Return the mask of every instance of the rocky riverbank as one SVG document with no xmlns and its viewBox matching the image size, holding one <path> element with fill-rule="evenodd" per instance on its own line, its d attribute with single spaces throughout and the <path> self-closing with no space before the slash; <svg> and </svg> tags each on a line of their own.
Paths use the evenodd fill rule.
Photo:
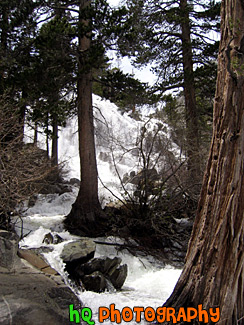
<svg viewBox="0 0 244 325">
<path fill-rule="evenodd" d="M 52 275 L 49 269 L 49 274 L 39 270 L 21 258 L 17 256 L 18 244 L 18 236 L 12 233 L 5 231 L 0 231 L 0 320 L 0 324 L 5 325 L 43 325 L 45 324 L 60 325 L 69 323 L 69 305 L 73 303 L 77 310 L 81 307 L 78 299 L 68 286 L 66 286 L 59 275 Z"/>
</svg>

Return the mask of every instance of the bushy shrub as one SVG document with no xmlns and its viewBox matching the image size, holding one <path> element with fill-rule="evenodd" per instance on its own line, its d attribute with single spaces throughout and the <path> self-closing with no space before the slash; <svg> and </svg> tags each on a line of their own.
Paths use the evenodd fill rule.
<svg viewBox="0 0 244 325">
<path fill-rule="evenodd" d="M 0 96 L 0 184 L 0 229 L 11 229 L 11 216 L 17 212 L 17 208 L 23 201 L 27 200 L 30 196 L 39 191 L 42 186 L 45 186 L 45 180 L 51 172 L 51 170 L 49 162 L 44 151 L 31 144 L 25 144 L 23 141 L 23 120 L 21 120 L 19 110 L 14 101 L 7 95 Z"/>
</svg>

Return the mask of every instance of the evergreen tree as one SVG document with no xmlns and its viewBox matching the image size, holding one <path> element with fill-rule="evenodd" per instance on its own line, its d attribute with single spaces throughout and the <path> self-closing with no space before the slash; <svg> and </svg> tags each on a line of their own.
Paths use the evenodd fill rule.
<svg viewBox="0 0 244 325">
<path fill-rule="evenodd" d="M 74 104 L 71 99 L 70 93 L 75 91 L 75 81 L 74 74 L 76 67 L 75 58 L 72 52 L 71 43 L 75 35 L 74 30 L 69 23 L 68 18 L 64 13 L 58 13 L 48 22 L 42 26 L 35 41 L 36 52 L 35 55 L 35 63 L 33 66 L 33 80 L 35 80 L 35 90 L 33 93 L 33 99 L 43 102 L 38 108 L 34 108 L 31 113 L 32 120 L 43 127 L 48 135 L 49 124 L 52 126 L 51 139 L 52 137 L 52 149 L 51 162 L 55 167 L 58 163 L 58 126 L 63 126 L 66 120 L 72 113 Z"/>
<path fill-rule="evenodd" d="M 244 209 L 243 192 L 244 178 L 243 167 L 244 127 L 244 48 L 243 44 L 244 36 L 244 4 L 237 0 L 227 0 L 222 2 L 221 19 L 221 35 L 220 50 L 218 60 L 218 69 L 217 86 L 214 105 L 213 134 L 209 157 L 205 174 L 196 217 L 187 253 L 185 266 L 172 294 L 164 306 L 174 307 L 196 307 L 200 305 L 206 310 L 215 307 L 220 307 L 220 323 L 227 325 L 244 324 L 243 312 L 244 290 L 243 292 L 244 274 L 244 222 L 243 213 Z M 199 324 L 200 320 L 194 319 L 191 324 Z M 205 322 L 211 324 L 215 322 L 205 318 Z"/>
<path fill-rule="evenodd" d="M 16 109 L 16 114 L 18 114 L 20 127 L 17 135 L 17 134 L 8 135 L 9 141 L 12 138 L 22 133 L 23 137 L 24 116 L 25 116 L 27 92 L 30 88 L 29 69 L 31 62 L 31 54 L 33 50 L 33 41 L 36 29 L 37 9 L 39 5 L 38 1 L 25 0 L 20 2 L 20 1 L 13 0 L 7 1 L 3 0 L 0 4 L 0 13 L 1 17 L 0 22 L 0 32 L 1 36 L 0 51 L 0 94 L 2 95 L 6 93 L 14 98 L 16 102 L 16 107 L 18 107 L 18 112 Z"/>
<path fill-rule="evenodd" d="M 108 99 L 113 102 L 124 112 L 132 112 L 132 118 L 135 114 L 136 108 L 139 108 L 143 105 L 152 105 L 158 102 L 159 96 L 152 93 L 151 89 L 147 83 L 142 82 L 134 77 L 134 75 L 125 73 L 117 68 L 110 69 L 107 67 L 101 71 L 98 71 L 96 76 L 94 78 L 93 76 L 94 82 L 93 92 L 102 97 Z"/>
<path fill-rule="evenodd" d="M 209 71 L 212 79 L 214 69 L 212 69 L 215 62 L 218 43 L 210 39 L 209 33 L 218 30 L 219 24 L 219 3 L 212 1 L 206 4 L 206 1 L 174 0 L 166 1 L 162 0 L 158 1 L 148 1 L 135 0 L 126 2 L 130 13 L 131 25 L 128 35 L 121 38 L 120 45 L 121 52 L 125 54 L 129 53 L 135 57 L 134 61 L 136 65 L 152 64 L 154 71 L 159 77 L 158 82 L 155 86 L 155 91 L 163 93 L 168 90 L 178 90 L 183 88 L 185 101 L 185 116 L 187 145 L 186 150 L 188 161 L 189 177 L 193 182 L 199 180 L 200 170 L 199 161 L 200 163 L 199 152 L 200 139 L 199 132 L 199 112 L 196 100 L 196 89 L 202 79 L 199 79 L 203 68 L 205 72 Z M 133 44 L 133 35 L 137 41 Z M 201 83 L 198 89 L 201 89 Z"/>
<path fill-rule="evenodd" d="M 78 44 L 73 43 L 77 59 L 77 70 L 75 71 L 77 83 L 77 98 L 78 120 L 79 146 L 81 177 L 81 181 L 79 193 L 70 213 L 66 218 L 65 225 L 71 232 L 75 232 L 92 235 L 96 235 L 102 232 L 101 224 L 102 210 L 98 198 L 98 185 L 93 122 L 92 91 L 92 70 L 101 67 L 104 63 L 104 57 L 105 49 L 112 45 L 113 41 L 117 36 L 120 23 L 124 12 L 123 8 L 118 10 L 112 10 L 109 6 L 106 1 L 102 0 L 93 2 L 86 0 L 80 0 L 75 2 L 63 1 L 48 1 L 47 4 L 52 10 L 57 9 L 61 9 L 73 12 L 68 22 L 74 26 L 76 35 L 78 40 Z"/>
<path fill-rule="evenodd" d="M 80 165 L 80 173 L 81 180 L 79 192 L 76 200 L 69 215 L 66 218 L 65 222 L 67 227 L 73 232 L 76 230 L 91 233 L 95 232 L 97 218 L 99 218 L 102 212 L 98 197 L 98 184 L 94 133 L 93 116 L 92 101 L 92 79 L 91 66 L 88 61 L 91 48 L 91 30 L 90 28 L 91 20 L 87 14 L 91 5 L 91 1 L 80 0 L 79 8 L 80 12 L 79 19 L 79 52 L 78 65 L 77 86 L 78 120 L 79 143 Z"/>
</svg>

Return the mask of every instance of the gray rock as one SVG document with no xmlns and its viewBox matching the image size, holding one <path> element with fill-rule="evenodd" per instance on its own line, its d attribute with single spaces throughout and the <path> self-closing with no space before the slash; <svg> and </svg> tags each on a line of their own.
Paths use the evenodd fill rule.
<svg viewBox="0 0 244 325">
<path fill-rule="evenodd" d="M 151 168 L 153 169 L 145 169 L 141 170 L 137 175 L 133 170 L 130 174 L 131 179 L 129 181 L 131 184 L 138 185 L 141 183 L 145 182 L 145 179 L 152 181 L 155 181 L 159 179 L 160 178 L 156 170 L 157 169 Z"/>
<path fill-rule="evenodd" d="M 94 258 L 92 259 L 86 263 L 82 264 L 80 264 L 76 267 L 75 272 L 79 278 L 84 279 L 82 278 L 86 275 L 89 275 L 96 271 L 101 271 L 99 272 L 103 273 L 104 267 L 104 260 L 101 258 Z"/>
<path fill-rule="evenodd" d="M 19 257 L 24 259 L 30 263 L 33 266 L 38 269 L 47 274 L 58 275 L 57 271 L 50 267 L 50 266 L 45 260 L 45 259 L 34 251 L 32 250 L 19 249 L 18 251 L 18 255 Z"/>
<path fill-rule="evenodd" d="M 54 240 L 54 238 L 52 234 L 53 233 L 49 233 L 45 235 L 43 240 L 42 243 L 48 244 L 52 244 Z"/>
<path fill-rule="evenodd" d="M 43 243 L 48 244 L 57 244 L 63 242 L 63 241 L 62 237 L 57 234 L 54 234 L 54 236 L 51 232 L 49 233 L 44 236 Z"/>
<path fill-rule="evenodd" d="M 127 183 L 129 180 L 130 179 L 128 173 L 125 173 L 123 176 L 122 182 L 125 183 Z"/>
<path fill-rule="evenodd" d="M 17 253 L 19 237 L 14 233 L 3 230 L 0 230 L 0 266 L 8 269 L 9 270 L 14 269 L 17 261 Z"/>
<path fill-rule="evenodd" d="M 60 194 L 62 190 L 60 186 L 58 185 L 60 184 L 46 184 L 46 186 L 41 189 L 40 193 L 43 194 Z"/>
<path fill-rule="evenodd" d="M 30 325 L 34 324 L 39 325 L 44 325 L 48 324 L 57 325 L 64 325 L 69 324 L 69 305 L 74 304 L 78 310 L 80 308 L 80 304 L 77 298 L 70 289 L 60 282 L 59 283 L 43 274 L 37 273 L 33 268 L 25 267 L 14 273 L 5 272 L 1 268 L 0 279 L 1 284 L 0 307 L 0 323 L 3 325 L 17 325 L 21 324 Z"/>
<path fill-rule="evenodd" d="M 84 276 L 82 282 L 86 290 L 91 291 L 97 292 L 101 292 L 105 291 L 106 287 L 106 280 L 104 276 L 101 272 L 97 271 L 96 271 L 92 273 L 92 274 Z"/>
<path fill-rule="evenodd" d="M 30 197 L 28 203 L 28 208 L 29 208 L 33 207 L 36 203 L 38 196 L 39 195 L 35 195 L 35 194 L 31 196 Z"/>
<path fill-rule="evenodd" d="M 69 305 L 72 304 L 79 310 L 81 306 L 79 300 L 74 294 L 63 282 L 60 276 L 46 275 L 35 268 L 31 267 L 28 263 L 17 256 L 18 238 L 15 234 L 4 231 L 0 231 L 0 281 L 1 285 L 0 304 L 0 323 L 3 325 L 17 325 L 21 324 L 30 325 L 34 324 L 39 325 L 44 325 L 48 324 L 57 325 L 65 325 L 69 323 Z M 28 254 L 32 257 L 34 262 L 44 262 L 31 252 L 23 252 Z"/>
<path fill-rule="evenodd" d="M 137 175 L 135 176 L 129 180 L 129 184 L 130 183 L 134 185 L 139 185 L 140 181 L 141 181 L 141 177 Z"/>
<path fill-rule="evenodd" d="M 82 239 L 69 243 L 65 245 L 61 254 L 61 257 L 65 263 L 80 260 L 90 259 L 94 257 L 95 251 L 95 244 L 91 239 L 87 238 L 82 238 Z"/>
<path fill-rule="evenodd" d="M 57 234 L 54 234 L 54 239 L 53 243 L 56 244 L 63 242 L 64 240 L 62 237 Z"/>
<path fill-rule="evenodd" d="M 109 273 L 109 279 L 113 285 L 115 289 L 121 289 L 126 279 L 128 272 L 128 268 L 126 264 L 120 266 L 115 269 L 112 269 Z"/>
<path fill-rule="evenodd" d="M 138 148 L 133 148 L 131 151 L 132 156 L 139 157 L 139 154 L 140 152 Z"/>
<path fill-rule="evenodd" d="M 118 267 L 121 264 L 122 260 L 120 257 L 115 257 L 112 259 L 108 257 L 106 257 L 104 261 L 104 272 L 106 275 L 109 274 L 110 270 L 111 270 Z"/>
<path fill-rule="evenodd" d="M 40 246 L 42 247 L 34 248 L 29 248 L 29 250 L 30 250 L 34 252 L 38 255 L 41 255 L 42 257 L 43 253 L 49 253 L 53 251 L 55 249 L 51 246 Z M 26 247 L 23 247 L 23 249 L 27 249 Z"/>
<path fill-rule="evenodd" d="M 84 285 L 87 291 L 88 290 L 99 292 L 103 291 L 106 289 L 110 289 L 109 283 L 111 282 L 115 289 L 120 289 L 123 285 L 126 279 L 128 271 L 127 265 L 120 266 L 122 260 L 118 257 L 111 258 L 107 257 L 102 257 L 100 258 L 94 258 L 88 262 L 77 266 L 75 269 L 75 277 L 80 279 Z M 101 275 L 103 275 L 104 279 L 109 280 L 104 283 L 102 279 Z M 96 283 L 94 283 L 94 289 L 91 283 L 93 278 Z M 92 275 L 92 277 L 89 276 Z"/>
<path fill-rule="evenodd" d="M 105 257 L 101 257 L 99 258 L 94 258 L 89 261 L 88 262 L 78 266 L 76 270 L 76 273 L 80 275 L 78 276 L 89 275 L 96 271 L 99 271 L 105 275 L 109 274 L 110 270 L 115 268 L 116 269 L 121 263 L 121 258 L 116 257 L 112 259 L 113 258 Z"/>
<path fill-rule="evenodd" d="M 105 162 L 111 162 L 111 158 L 109 153 L 105 152 L 100 152 L 99 155 L 99 159 Z"/>
<path fill-rule="evenodd" d="M 59 183 L 55 183 L 57 184 L 48 184 L 44 187 L 41 189 L 40 193 L 43 194 L 57 194 L 61 195 L 65 193 L 72 192 L 72 190 L 71 186 L 65 184 Z"/>
<path fill-rule="evenodd" d="M 80 186 L 80 180 L 76 178 L 71 178 L 69 182 L 71 185 Z"/>
</svg>

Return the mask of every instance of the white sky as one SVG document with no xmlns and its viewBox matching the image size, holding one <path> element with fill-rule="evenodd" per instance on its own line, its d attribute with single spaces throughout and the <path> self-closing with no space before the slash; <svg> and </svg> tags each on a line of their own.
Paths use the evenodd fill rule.
<svg viewBox="0 0 244 325">
<path fill-rule="evenodd" d="M 156 77 L 150 70 L 150 66 L 148 65 L 141 69 L 138 69 L 132 66 L 130 59 L 128 57 L 120 58 L 122 57 L 116 55 L 116 52 L 109 52 L 108 54 L 111 59 L 112 67 L 116 67 L 119 68 L 125 73 L 133 74 L 135 77 L 143 82 L 148 83 L 151 85 L 155 82 L 156 78 Z"/>
<path fill-rule="evenodd" d="M 150 66 L 144 68 L 139 70 L 132 66 L 128 57 L 120 58 L 121 57 L 116 57 L 116 53 L 108 53 L 109 57 L 113 57 L 113 61 L 112 66 L 120 68 L 125 73 L 134 74 L 136 78 L 142 81 L 143 82 L 148 83 L 152 85 L 156 79 L 156 77 L 150 70 Z M 108 0 L 108 2 L 111 6 L 115 6 L 115 7 L 121 4 L 122 0 Z"/>
<path fill-rule="evenodd" d="M 134 74 L 136 78 L 137 78 L 143 82 L 149 83 L 151 86 L 155 82 L 157 78 L 150 70 L 150 65 L 147 66 L 142 69 L 137 69 L 131 65 L 130 60 L 128 57 L 120 58 L 121 57 L 116 57 L 116 53 L 111 53 L 113 54 L 108 53 L 109 57 L 113 57 L 113 59 L 112 66 L 120 68 L 125 73 L 127 73 Z M 108 0 L 108 3 L 112 6 L 118 6 L 122 4 L 123 0 Z M 211 34 L 210 32 L 210 37 L 214 39 L 220 39 L 220 34 L 215 33 L 217 32 L 212 32 Z"/>
<path fill-rule="evenodd" d="M 111 6 L 115 6 L 120 5 L 118 4 L 122 1 L 118 0 L 108 0 L 108 2 Z"/>
</svg>

